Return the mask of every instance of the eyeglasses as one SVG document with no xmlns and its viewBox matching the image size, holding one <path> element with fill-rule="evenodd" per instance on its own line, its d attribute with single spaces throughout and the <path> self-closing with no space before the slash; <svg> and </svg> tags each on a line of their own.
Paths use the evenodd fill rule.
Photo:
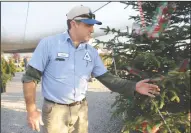
<svg viewBox="0 0 191 133">
<path fill-rule="evenodd" d="M 91 19 L 95 19 L 95 14 L 90 13 L 88 14 L 84 14 L 74 17 L 73 20 L 78 17 L 87 18 Z"/>
</svg>

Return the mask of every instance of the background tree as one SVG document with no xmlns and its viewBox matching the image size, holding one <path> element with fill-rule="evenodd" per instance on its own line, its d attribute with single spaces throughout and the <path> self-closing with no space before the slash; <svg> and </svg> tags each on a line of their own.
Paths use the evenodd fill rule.
<svg viewBox="0 0 191 133">
<path fill-rule="evenodd" d="M 6 84 L 10 79 L 11 81 L 12 76 L 11 73 L 11 69 L 8 62 L 2 57 L 1 58 L 1 84 L 0 82 L 1 93 L 7 91 L 5 90 L 6 88 Z"/>
<path fill-rule="evenodd" d="M 12 76 L 15 76 L 16 71 L 16 67 L 14 63 L 15 62 L 14 59 L 10 58 L 9 60 L 10 72 Z"/>
<path fill-rule="evenodd" d="M 123 95 L 117 96 L 113 106 L 117 106 L 114 115 L 123 115 L 124 125 L 122 131 L 127 132 L 134 130 L 145 133 L 147 132 L 152 133 L 156 132 L 165 133 L 171 132 L 176 133 L 190 133 L 190 122 L 188 119 L 188 115 L 190 111 L 190 46 L 191 48 L 190 39 L 190 19 L 191 7 L 190 2 L 176 2 L 176 10 L 172 15 L 170 22 L 166 30 L 156 39 L 151 39 L 144 37 L 146 36 L 133 37 L 126 32 L 122 32 L 113 28 L 108 27 L 102 29 L 107 33 L 105 34 L 111 33 L 115 35 L 115 37 L 107 42 L 97 40 L 97 43 L 102 43 L 106 49 L 113 50 L 113 53 L 107 56 L 115 59 L 116 72 L 114 62 L 108 69 L 113 73 L 125 79 L 136 81 L 147 78 L 154 79 L 161 90 L 161 94 L 154 99 L 147 96 L 143 96 L 135 92 L 135 97 L 130 98 Z M 142 7 L 146 25 L 151 25 L 154 14 L 155 16 L 156 9 L 160 2 L 142 2 Z M 128 6 L 131 5 L 133 10 L 139 11 L 138 8 L 137 2 L 121 2 Z M 134 19 L 136 23 L 140 23 L 140 16 L 131 16 L 130 19 Z M 126 38 L 126 41 L 122 41 L 122 38 Z"/>
</svg>

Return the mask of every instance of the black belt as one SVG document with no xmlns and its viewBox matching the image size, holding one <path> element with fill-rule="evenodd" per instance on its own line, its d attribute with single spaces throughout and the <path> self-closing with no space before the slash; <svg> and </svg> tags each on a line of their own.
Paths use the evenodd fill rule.
<svg viewBox="0 0 191 133">
<path fill-rule="evenodd" d="M 86 98 L 82 99 L 81 101 L 77 101 L 70 104 L 64 104 L 55 102 L 48 99 L 44 98 L 45 100 L 51 103 L 58 104 L 58 105 L 62 105 L 73 106 L 78 105 L 84 102 L 85 100 L 86 102 Z"/>
</svg>

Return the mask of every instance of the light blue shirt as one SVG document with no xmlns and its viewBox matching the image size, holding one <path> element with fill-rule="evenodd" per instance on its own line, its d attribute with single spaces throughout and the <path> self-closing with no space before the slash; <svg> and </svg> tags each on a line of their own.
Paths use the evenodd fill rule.
<svg viewBox="0 0 191 133">
<path fill-rule="evenodd" d="M 86 43 L 80 44 L 77 49 L 73 44 L 67 31 L 66 33 L 59 34 L 42 39 L 37 46 L 29 63 L 29 65 L 42 72 L 43 73 L 42 78 L 42 93 L 44 97 L 55 102 L 67 104 L 73 103 L 73 102 L 82 100 L 86 96 L 86 92 L 88 87 L 88 81 L 91 76 L 91 74 L 95 77 L 99 76 L 107 72 L 107 70 L 104 65 L 96 49 L 88 44 Z"/>
</svg>

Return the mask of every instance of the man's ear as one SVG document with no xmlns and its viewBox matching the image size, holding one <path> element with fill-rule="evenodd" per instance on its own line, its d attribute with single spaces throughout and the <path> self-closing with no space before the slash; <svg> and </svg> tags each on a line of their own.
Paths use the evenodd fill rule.
<svg viewBox="0 0 191 133">
<path fill-rule="evenodd" d="M 70 23 L 71 27 L 74 27 L 75 25 L 75 21 L 73 19 Z"/>
<path fill-rule="evenodd" d="M 76 27 L 79 25 L 79 22 L 78 22 L 74 20 L 73 20 L 70 22 L 71 26 Z"/>
</svg>

